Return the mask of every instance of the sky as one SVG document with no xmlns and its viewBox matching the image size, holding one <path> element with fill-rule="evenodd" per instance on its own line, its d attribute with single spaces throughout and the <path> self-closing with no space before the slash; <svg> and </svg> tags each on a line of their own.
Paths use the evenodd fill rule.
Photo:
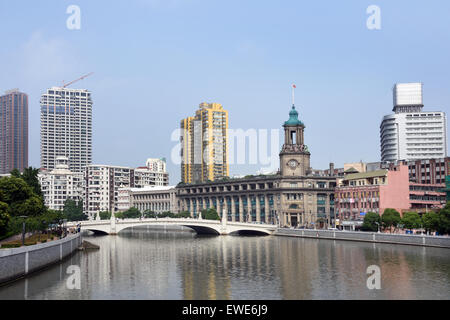
<svg viewBox="0 0 450 320">
<path fill-rule="evenodd" d="M 181 119 L 193 115 L 201 102 L 218 102 L 229 112 L 229 127 L 233 129 L 279 129 L 288 118 L 292 103 L 291 84 L 296 83 L 295 102 L 300 118 L 305 124 L 305 141 L 311 153 L 311 166 L 316 169 L 326 169 L 332 161 L 337 168 L 348 162 L 380 160 L 379 126 L 383 116 L 392 112 L 392 86 L 399 82 L 424 82 L 424 110 L 450 112 L 450 2 L 446 0 L 415 1 L 411 0 L 282 1 L 146 0 L 108 1 L 0 0 L 0 92 L 16 87 L 29 95 L 29 165 L 40 168 L 40 97 L 47 89 L 94 71 L 92 75 L 70 87 L 91 90 L 93 99 L 93 163 L 135 167 L 144 165 L 147 158 L 167 158 L 171 185 L 180 181 L 180 167 L 171 157 L 177 142 L 172 139 Z M 255 174 L 264 167 L 261 163 L 251 164 L 231 165 L 230 175 Z M 67 29 L 67 21 L 71 15 L 66 12 L 70 4 L 80 7 L 80 30 Z M 369 29 L 366 24 L 371 15 L 365 11 L 373 4 L 380 8 L 380 29 Z"/>
</svg>

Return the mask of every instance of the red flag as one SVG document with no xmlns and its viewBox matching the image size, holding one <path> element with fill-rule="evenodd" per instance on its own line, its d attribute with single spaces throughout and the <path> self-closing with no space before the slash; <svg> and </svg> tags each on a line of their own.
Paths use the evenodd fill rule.
<svg viewBox="0 0 450 320">
<path fill-rule="evenodd" d="M 293 84 L 293 88 L 296 88 L 296 86 L 297 85 Z"/>
</svg>

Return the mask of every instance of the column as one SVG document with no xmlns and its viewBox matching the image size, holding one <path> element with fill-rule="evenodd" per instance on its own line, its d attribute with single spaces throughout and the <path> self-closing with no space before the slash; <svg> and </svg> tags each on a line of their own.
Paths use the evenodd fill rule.
<svg viewBox="0 0 450 320">
<path fill-rule="evenodd" d="M 193 200 L 191 197 L 188 201 L 190 202 L 190 206 L 189 209 L 191 217 L 193 218 L 194 216 Z"/>
<path fill-rule="evenodd" d="M 216 199 L 217 209 L 216 207 L 217 213 L 218 213 L 221 218 L 222 216 L 222 209 L 220 201 L 220 199 L 218 196 Z"/>
<path fill-rule="evenodd" d="M 228 205 L 227 198 L 225 195 L 224 200 L 223 208 L 225 209 L 226 215 L 226 220 L 228 220 Z"/>
<path fill-rule="evenodd" d="M 232 215 L 231 220 L 233 222 L 235 222 L 236 207 L 235 202 L 234 196 L 231 196 L 231 217 Z"/>
<path fill-rule="evenodd" d="M 252 220 L 251 212 L 252 210 L 251 198 L 250 195 L 247 195 L 247 222 L 251 222 Z"/>
<path fill-rule="evenodd" d="M 264 197 L 265 205 L 265 223 L 267 223 L 268 225 L 269 221 L 270 209 L 269 198 L 267 194 L 266 193 Z"/>
<path fill-rule="evenodd" d="M 202 200 L 203 209 L 207 209 L 206 201 L 206 197 L 203 197 Z"/>
<path fill-rule="evenodd" d="M 243 201 L 241 196 L 238 196 L 239 206 L 239 222 L 244 222 L 244 215 L 243 217 L 244 212 L 243 205 Z"/>
<path fill-rule="evenodd" d="M 260 204 L 260 196 L 258 193 L 256 196 L 256 222 L 260 223 L 259 222 L 261 221 L 261 217 L 260 212 L 261 211 Z"/>
</svg>

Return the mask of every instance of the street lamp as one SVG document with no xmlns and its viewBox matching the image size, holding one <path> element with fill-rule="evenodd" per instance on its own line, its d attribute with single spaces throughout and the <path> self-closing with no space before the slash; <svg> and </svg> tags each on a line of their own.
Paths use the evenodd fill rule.
<svg viewBox="0 0 450 320">
<path fill-rule="evenodd" d="M 380 233 L 379 224 L 380 226 L 379 222 L 375 222 L 377 225 L 377 231 L 378 229 L 377 233 Z"/>
<path fill-rule="evenodd" d="M 19 217 L 24 219 L 23 221 L 22 228 L 22 246 L 24 246 L 25 242 L 25 219 L 28 218 L 28 216 L 19 216 Z"/>
</svg>

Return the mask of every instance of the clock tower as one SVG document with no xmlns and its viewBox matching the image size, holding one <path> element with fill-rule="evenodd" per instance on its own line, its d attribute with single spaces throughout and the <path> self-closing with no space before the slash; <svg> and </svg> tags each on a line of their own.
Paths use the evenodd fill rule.
<svg viewBox="0 0 450 320">
<path fill-rule="evenodd" d="M 298 118 L 298 113 L 293 105 L 289 115 L 290 116 L 289 120 L 285 122 L 283 126 L 285 133 L 285 139 L 284 144 L 280 153 L 280 171 L 282 176 L 305 176 L 309 173 L 310 167 L 310 153 L 307 147 L 304 143 L 304 132 L 305 126 Z"/>
</svg>

